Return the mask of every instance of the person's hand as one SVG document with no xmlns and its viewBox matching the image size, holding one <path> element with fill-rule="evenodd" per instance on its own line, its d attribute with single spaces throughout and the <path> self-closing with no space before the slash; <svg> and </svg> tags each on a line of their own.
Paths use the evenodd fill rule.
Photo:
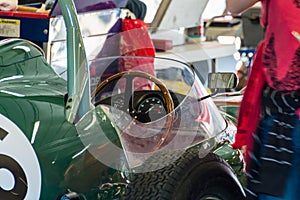
<svg viewBox="0 0 300 200">
<path fill-rule="evenodd" d="M 18 2 L 17 0 L 0 0 L 0 11 L 10 11 L 17 10 Z"/>
<path fill-rule="evenodd" d="M 243 146 L 242 146 L 240 150 L 245 158 L 246 154 L 246 145 L 245 145 Z"/>
<path fill-rule="evenodd" d="M 300 33 L 296 32 L 297 31 L 292 31 L 293 36 L 300 42 Z"/>
</svg>

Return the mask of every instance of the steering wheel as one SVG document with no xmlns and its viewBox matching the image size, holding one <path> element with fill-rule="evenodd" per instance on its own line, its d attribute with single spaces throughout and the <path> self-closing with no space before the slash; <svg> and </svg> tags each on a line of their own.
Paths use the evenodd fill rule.
<svg viewBox="0 0 300 200">
<path fill-rule="evenodd" d="M 166 105 L 166 110 L 168 114 L 174 110 L 174 104 L 170 93 L 164 83 L 158 79 L 154 76 L 144 72 L 136 71 L 123 71 L 125 72 L 120 72 L 116 74 L 111 76 L 105 80 L 100 83 L 92 93 L 92 100 L 109 84 L 114 81 L 124 78 L 126 79 L 125 91 L 126 91 L 124 99 L 125 99 L 125 103 L 129 104 L 131 96 L 133 93 L 133 86 L 132 88 L 133 79 L 138 77 L 140 78 L 144 78 L 149 80 L 156 84 L 158 88 L 162 91 L 163 97 L 165 101 Z M 134 108 L 130 108 L 131 112 Z"/>
<path fill-rule="evenodd" d="M 126 79 L 125 89 L 124 96 L 124 105 L 129 105 L 129 108 L 126 110 L 130 113 L 128 114 L 132 114 L 135 112 L 133 107 L 134 106 L 130 104 L 130 100 L 132 96 L 134 91 L 133 86 L 133 82 L 134 78 L 144 78 L 156 84 L 156 85 L 161 91 L 163 95 L 164 101 L 166 104 L 167 119 L 165 124 L 164 131 L 159 142 L 157 143 L 153 149 L 154 150 L 159 148 L 167 138 L 173 123 L 174 119 L 174 118 L 173 114 L 171 114 L 174 109 L 174 103 L 172 99 L 171 95 L 164 83 L 154 76 L 144 72 L 138 71 L 123 71 L 125 72 L 120 72 L 111 76 L 105 80 L 100 83 L 92 93 L 92 102 L 98 94 L 113 81 L 116 81 L 122 78 Z"/>
</svg>

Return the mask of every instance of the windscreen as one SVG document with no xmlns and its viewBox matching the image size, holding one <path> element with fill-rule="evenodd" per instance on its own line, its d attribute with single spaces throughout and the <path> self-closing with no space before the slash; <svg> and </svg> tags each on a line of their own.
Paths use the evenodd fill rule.
<svg viewBox="0 0 300 200">
<path fill-rule="evenodd" d="M 156 56 L 155 50 L 144 29 L 136 29 L 120 32 L 119 10 L 112 10 L 105 13 L 95 15 L 95 22 L 104 27 L 109 28 L 106 34 L 92 34 L 91 29 L 81 27 L 89 66 L 90 90 L 93 107 L 89 112 L 79 119 L 76 125 L 79 136 L 86 148 L 94 157 L 107 166 L 120 170 L 127 170 L 136 172 L 156 170 L 163 165 L 154 165 L 145 169 L 146 163 L 157 154 L 171 155 L 165 159 L 165 165 L 177 160 L 189 147 L 199 146 L 199 154 L 205 155 L 214 147 L 213 142 L 216 137 L 224 131 L 227 125 L 211 98 L 204 98 L 208 93 L 196 74 L 192 66 L 186 62 L 182 56 L 169 58 Z M 65 48 L 64 41 L 59 39 L 59 33 L 52 47 L 59 51 L 52 51 L 53 55 L 51 62 L 52 66 L 64 76 Z M 88 25 L 92 13 L 79 20 L 81 24 Z M 79 69 L 79 74 L 75 74 L 75 78 L 81 78 L 81 73 Z M 166 55 L 170 56 L 170 52 Z"/>
<path fill-rule="evenodd" d="M 98 58 L 91 61 L 92 75 L 99 78 L 93 80 L 99 80 L 91 85 L 92 97 L 92 102 L 96 108 L 87 114 L 77 125 L 80 136 L 84 142 L 98 158 L 102 162 L 110 166 L 115 165 L 119 168 L 123 168 L 125 163 L 127 164 L 126 168 L 138 170 L 150 158 L 155 154 L 173 152 L 171 156 L 165 160 L 166 164 L 175 161 L 189 147 L 201 144 L 203 153 L 208 153 L 214 145 L 209 142 L 226 129 L 226 123 L 213 102 L 209 97 L 204 100 L 200 99 L 208 94 L 205 88 L 195 74 L 191 66 L 183 62 L 172 59 L 153 57 L 127 56 L 119 56 L 117 57 L 110 57 Z M 116 132 L 111 135 L 108 134 L 109 131 L 99 124 L 104 115 L 106 119 L 109 119 L 111 126 L 115 128 Z M 116 152 L 111 156 L 103 155 L 103 148 L 110 148 L 109 152 Z M 157 165 L 149 168 L 142 168 L 143 171 L 156 170 Z M 102 152 L 94 150 L 93 145 L 101 146 Z M 114 75 L 112 72 L 112 67 L 117 67 Z M 100 110 L 103 116 L 99 117 Z M 86 129 L 87 124 L 90 129 Z"/>
</svg>

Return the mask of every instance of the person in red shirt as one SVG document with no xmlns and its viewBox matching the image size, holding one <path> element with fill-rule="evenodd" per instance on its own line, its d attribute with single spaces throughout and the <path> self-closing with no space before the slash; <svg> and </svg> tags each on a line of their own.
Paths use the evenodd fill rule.
<svg viewBox="0 0 300 200">
<path fill-rule="evenodd" d="M 300 16 L 300 0 L 261 0 L 262 8 L 261 22 L 265 29 L 265 36 L 262 42 L 258 46 L 256 51 L 249 78 L 239 112 L 238 123 L 238 128 L 233 147 L 238 148 L 245 152 L 246 159 L 247 183 L 245 190 L 247 194 L 247 199 L 272 200 L 294 200 L 299 198 L 298 191 L 300 187 L 300 96 L 299 88 L 300 86 L 300 28 L 299 24 Z M 239 14 L 259 1 L 258 0 L 226 0 L 226 13 Z"/>
</svg>

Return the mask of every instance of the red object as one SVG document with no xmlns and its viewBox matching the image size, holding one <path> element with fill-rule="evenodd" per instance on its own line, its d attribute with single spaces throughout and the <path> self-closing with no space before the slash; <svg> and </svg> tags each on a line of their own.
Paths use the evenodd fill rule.
<svg viewBox="0 0 300 200">
<path fill-rule="evenodd" d="M 146 24 L 143 20 L 138 19 L 134 19 L 124 18 L 122 25 L 122 32 L 120 38 L 120 56 L 127 56 L 119 60 L 119 71 L 140 71 L 145 72 L 152 75 L 155 75 L 154 67 L 153 62 L 154 62 L 155 50 L 153 43 L 148 32 L 148 28 Z M 145 89 L 151 87 L 152 83 L 150 81 L 140 78 L 135 81 L 135 88 Z M 145 58 L 142 57 L 137 59 L 136 56 L 145 56 Z M 135 56 L 132 58 L 129 56 Z"/>
<path fill-rule="evenodd" d="M 264 86 L 266 82 L 263 70 L 263 63 L 262 52 L 264 47 L 264 43 L 262 41 L 258 47 L 257 46 L 257 51 L 255 55 L 251 69 L 250 76 L 243 97 L 240 107 L 238 119 L 237 129 L 237 133 L 235 136 L 235 142 L 232 146 L 237 149 L 241 149 L 242 146 L 247 145 L 247 152 L 251 151 L 252 147 L 253 135 L 257 127 L 260 118 L 261 98 L 262 91 Z M 250 154 L 246 153 L 246 159 L 245 157 L 246 164 L 249 160 L 249 155 Z"/>
<path fill-rule="evenodd" d="M 39 18 L 37 19 L 44 18 L 50 18 L 50 16 L 46 13 L 31 12 L 21 11 L 0 11 L 0 16 L 9 16 L 20 17 L 35 18 Z"/>
<path fill-rule="evenodd" d="M 265 47 L 263 53 L 264 65 L 263 67 L 266 80 L 270 87 L 282 92 L 290 92 L 298 90 L 300 87 L 300 83 L 299 50 L 300 44 L 296 38 L 292 33 L 296 32 L 300 33 L 299 18 L 300 14 L 299 1 L 291 0 L 285 1 L 279 0 L 269 1 L 263 0 L 263 6 L 262 19 L 266 27 L 264 39 L 265 43 Z"/>
<path fill-rule="evenodd" d="M 156 39 L 152 39 L 154 46 L 156 50 L 161 51 L 171 50 L 173 47 L 173 42 L 172 40 Z"/>
</svg>

